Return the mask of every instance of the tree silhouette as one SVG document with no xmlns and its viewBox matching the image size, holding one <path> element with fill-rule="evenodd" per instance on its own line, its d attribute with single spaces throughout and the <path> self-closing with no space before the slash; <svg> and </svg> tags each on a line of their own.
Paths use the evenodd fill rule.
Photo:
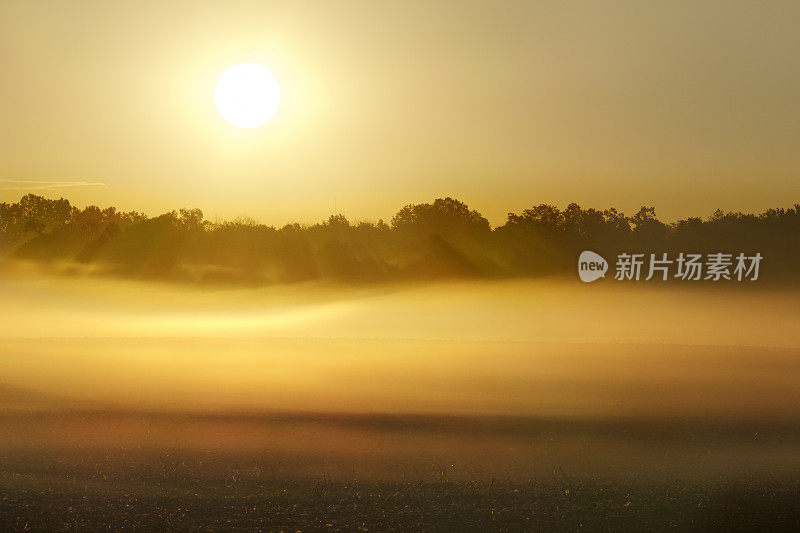
<svg viewBox="0 0 800 533">
<path fill-rule="evenodd" d="M 728 213 L 718 210 L 705 219 L 693 216 L 668 225 L 658 220 L 654 207 L 643 207 L 629 218 L 615 208 L 600 210 L 571 203 L 563 210 L 551 204 L 536 204 L 518 214 L 510 212 L 505 223 L 493 229 L 483 215 L 454 198 L 439 198 L 430 203 L 406 205 L 387 223 L 352 222 L 342 215 L 333 215 L 324 222 L 310 225 L 291 224 L 278 229 L 247 219 L 209 222 L 200 209 L 180 209 L 153 217 L 94 206 L 78 209 L 63 198 L 54 200 L 28 193 L 17 202 L 0 204 L 0 252 L 4 257 L 92 265 L 92 271 L 134 276 L 201 281 L 263 283 L 327 279 L 351 282 L 444 277 L 496 277 L 574 274 L 575 258 L 585 248 L 610 258 L 619 253 L 717 253 L 761 253 L 769 263 L 762 276 L 785 283 L 795 281 L 794 266 L 800 258 L 800 206 L 772 209 L 760 214 Z"/>
</svg>

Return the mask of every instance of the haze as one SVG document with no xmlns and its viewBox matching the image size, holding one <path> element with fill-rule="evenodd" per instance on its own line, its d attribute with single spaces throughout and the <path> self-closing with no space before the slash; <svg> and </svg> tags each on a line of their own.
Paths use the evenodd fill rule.
<svg viewBox="0 0 800 533">
<path fill-rule="evenodd" d="M 404 413 L 619 417 L 700 416 L 783 419 L 795 417 L 798 341 L 792 333 L 799 314 L 795 291 L 657 288 L 591 287 L 559 279 L 524 281 L 370 286 L 358 288 L 324 285 L 286 285 L 260 289 L 201 289 L 168 284 L 103 280 L 52 278 L 30 275 L 6 279 L 0 284 L 2 333 L 0 343 L 6 362 L 0 376 L 0 404 L 7 408 L 117 408 L 165 411 L 232 412 L 306 411 L 332 413 Z"/>
<path fill-rule="evenodd" d="M 202 208 L 209 218 L 248 215 L 268 224 L 320 220 L 337 211 L 353 219 L 387 219 L 404 204 L 455 194 L 499 224 L 508 212 L 540 202 L 617 207 L 627 212 L 652 204 L 667 221 L 716 209 L 754 211 L 791 204 L 800 192 L 796 151 L 800 120 L 796 97 L 800 88 L 800 38 L 796 29 L 800 8 L 796 2 L 612 2 L 575 6 L 558 2 L 481 3 L 473 2 L 406 3 L 180 2 L 125 5 L 116 3 L 4 1 L 0 7 L 0 201 L 16 201 L 25 191 L 67 197 L 79 204 L 111 205 L 156 214 L 183 205 Z M 239 131 L 222 121 L 213 105 L 213 86 L 226 67 L 241 61 L 260 62 L 276 74 L 282 89 L 281 109 L 268 124 L 254 131 Z"/>
</svg>

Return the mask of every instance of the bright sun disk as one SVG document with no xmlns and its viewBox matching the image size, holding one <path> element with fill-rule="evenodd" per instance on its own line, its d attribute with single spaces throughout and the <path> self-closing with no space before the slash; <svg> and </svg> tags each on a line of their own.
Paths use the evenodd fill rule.
<svg viewBox="0 0 800 533">
<path fill-rule="evenodd" d="M 276 113 L 280 100 L 280 89 L 276 78 L 271 72 L 261 65 L 256 63 L 240 63 L 232 66 L 223 72 L 216 84 L 214 98 L 217 109 L 222 117 L 229 123 L 240 128 L 255 128 L 267 122 Z"/>
</svg>

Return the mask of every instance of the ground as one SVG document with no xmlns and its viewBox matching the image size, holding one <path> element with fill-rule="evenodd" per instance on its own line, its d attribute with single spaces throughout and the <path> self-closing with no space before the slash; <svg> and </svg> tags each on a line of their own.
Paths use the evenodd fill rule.
<svg viewBox="0 0 800 533">
<path fill-rule="evenodd" d="M 0 455 L 0 531 L 174 530 L 317 531 L 525 531 L 790 530 L 800 528 L 800 479 L 792 469 L 728 465 L 727 453 L 737 453 L 745 464 L 747 458 L 795 447 L 797 432 L 790 427 L 761 425 L 762 434 L 753 439 L 751 428 L 735 424 L 658 424 L 530 420 L 460 419 L 286 415 L 264 417 L 73 414 L 0 416 L 6 440 Z M 620 445 L 630 458 L 627 468 L 615 459 Z M 281 434 L 299 435 L 287 447 Z M 484 458 L 470 451 L 468 442 L 476 443 Z M 69 438 L 58 428 L 73 427 Z M 340 453 L 342 441 L 353 453 Z"/>
</svg>

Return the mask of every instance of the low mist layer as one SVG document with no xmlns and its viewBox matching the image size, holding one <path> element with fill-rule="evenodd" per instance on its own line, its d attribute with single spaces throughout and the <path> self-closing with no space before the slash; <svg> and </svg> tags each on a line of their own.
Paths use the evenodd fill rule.
<svg viewBox="0 0 800 533">
<path fill-rule="evenodd" d="M 204 412 L 252 412 L 283 411 L 619 417 L 655 417 L 791 418 L 800 397 L 795 386 L 800 375 L 800 347 L 792 329 L 800 317 L 796 292 L 768 291 L 607 285 L 599 286 L 559 281 L 467 282 L 409 286 L 373 286 L 359 289 L 316 285 L 279 286 L 260 289 L 205 290 L 167 284 L 29 276 L 4 280 L 0 285 L 4 307 L 0 309 L 2 366 L 0 400 L 6 407 L 157 410 Z"/>
</svg>

